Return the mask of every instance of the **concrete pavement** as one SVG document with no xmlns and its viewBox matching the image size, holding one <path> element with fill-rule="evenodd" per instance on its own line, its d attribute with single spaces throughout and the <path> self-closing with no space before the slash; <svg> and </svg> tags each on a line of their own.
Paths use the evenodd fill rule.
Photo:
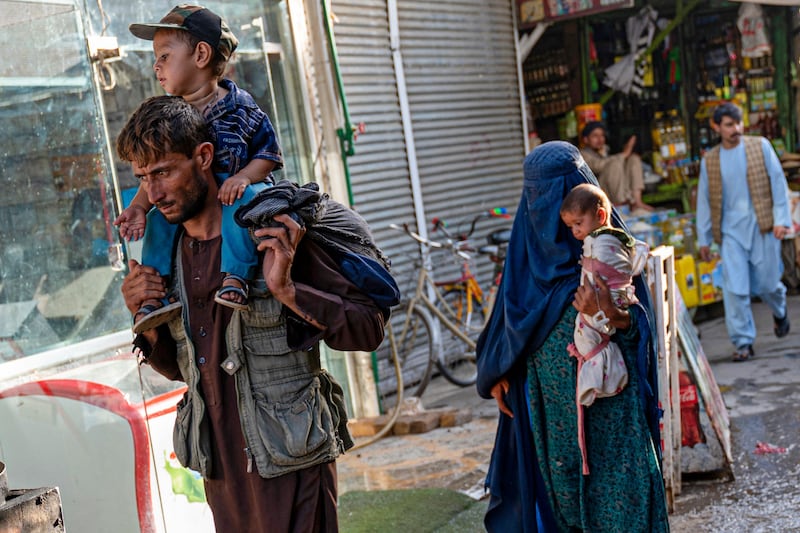
<svg viewBox="0 0 800 533">
<path fill-rule="evenodd" d="M 671 518 L 673 531 L 775 532 L 800 531 L 800 520 L 796 511 L 800 506 L 800 487 L 796 482 L 800 469 L 800 447 L 796 444 L 800 433 L 800 415 L 797 407 L 800 403 L 800 296 L 789 296 L 788 301 L 792 330 L 784 339 L 774 337 L 771 311 L 762 303 L 753 303 L 753 310 L 759 334 L 754 344 L 755 358 L 741 363 L 731 362 L 732 346 L 728 340 L 723 318 L 717 318 L 699 324 L 701 340 L 728 409 L 731 425 L 734 481 L 723 483 L 703 482 L 683 484 L 683 491 L 676 501 L 676 511 Z M 761 454 L 758 443 L 765 443 L 782 452 Z"/>
<path fill-rule="evenodd" d="M 731 421 L 734 482 L 685 481 L 670 520 L 673 531 L 781 531 L 800 530 L 796 509 L 800 508 L 800 487 L 795 482 L 800 469 L 800 448 L 795 444 L 800 430 L 800 415 L 797 409 L 800 396 L 800 296 L 789 296 L 789 313 L 793 329 L 787 337 L 778 340 L 772 333 L 772 318 L 768 308 L 759 301 L 753 304 L 759 335 L 754 345 L 756 357 L 748 362 L 735 363 L 730 360 L 733 348 L 727 338 L 723 317 L 711 318 L 697 324 L 702 345 L 728 408 Z M 493 444 L 497 413 L 494 402 L 479 398 L 472 387 L 462 390 L 437 377 L 422 397 L 424 408 L 471 408 L 473 420 L 461 426 L 437 429 L 422 434 L 387 437 L 342 458 L 338 461 L 343 531 L 482 531 L 482 517 L 486 502 L 483 496 L 483 484 Z M 400 523 L 359 522 L 356 515 L 368 508 L 380 507 L 380 491 L 404 491 L 384 493 L 383 517 L 399 516 Z M 759 441 L 787 450 L 782 453 L 756 454 Z M 720 306 L 700 309 L 701 314 L 721 314 Z M 473 500 L 453 501 L 451 491 L 467 496 Z"/>
</svg>

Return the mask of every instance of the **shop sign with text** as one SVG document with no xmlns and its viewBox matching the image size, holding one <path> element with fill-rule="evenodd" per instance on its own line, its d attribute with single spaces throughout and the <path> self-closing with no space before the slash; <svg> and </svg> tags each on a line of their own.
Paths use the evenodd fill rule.
<svg viewBox="0 0 800 533">
<path fill-rule="evenodd" d="M 523 27 L 540 22 L 546 22 L 593 14 L 605 11 L 634 7 L 634 0 L 518 0 L 520 25 Z"/>
</svg>

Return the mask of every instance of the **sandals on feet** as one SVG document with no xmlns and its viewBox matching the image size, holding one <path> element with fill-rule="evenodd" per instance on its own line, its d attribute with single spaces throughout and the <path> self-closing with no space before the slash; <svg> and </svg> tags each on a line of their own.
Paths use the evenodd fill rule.
<svg viewBox="0 0 800 533">
<path fill-rule="evenodd" d="M 181 313 L 182 305 L 179 301 L 160 306 L 149 304 L 141 306 L 135 315 L 132 330 L 134 334 L 138 334 L 144 331 L 156 328 L 161 325 L 171 320 Z"/>
<path fill-rule="evenodd" d="M 227 274 L 223 280 L 223 286 L 217 292 L 214 299 L 216 303 L 235 309 L 244 310 L 248 309 L 248 285 L 246 279 L 234 274 Z M 235 295 L 236 299 L 234 300 L 223 298 L 222 295 L 231 294 Z M 240 285 L 225 285 L 226 281 L 236 281 Z"/>
<path fill-rule="evenodd" d="M 747 361 L 755 356 L 752 345 L 746 345 L 736 349 L 733 355 L 733 362 L 742 362 Z"/>
<path fill-rule="evenodd" d="M 778 318 L 773 315 L 774 323 L 774 332 L 776 337 L 779 338 L 785 337 L 789 332 L 790 328 L 790 324 L 787 313 L 783 318 Z"/>
</svg>

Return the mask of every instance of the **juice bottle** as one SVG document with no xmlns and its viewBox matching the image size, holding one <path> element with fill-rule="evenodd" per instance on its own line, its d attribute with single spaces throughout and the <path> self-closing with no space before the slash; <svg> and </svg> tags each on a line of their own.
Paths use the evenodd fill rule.
<svg viewBox="0 0 800 533">
<path fill-rule="evenodd" d="M 661 130 L 663 127 L 663 112 L 657 111 L 654 115 L 654 120 L 651 129 L 651 137 L 654 148 L 659 148 L 661 144 Z"/>
<path fill-rule="evenodd" d="M 694 255 L 697 250 L 694 226 L 694 220 L 689 216 L 685 216 L 682 221 L 683 223 L 684 245 L 685 253 L 689 255 Z"/>
<path fill-rule="evenodd" d="M 671 127 L 668 121 L 664 120 L 659 130 L 660 144 L 660 152 L 663 160 L 667 160 L 674 156 L 674 145 L 672 142 L 672 134 Z"/>
<path fill-rule="evenodd" d="M 684 156 L 687 152 L 687 147 L 685 129 L 676 109 L 672 109 L 669 113 L 670 117 L 670 123 L 674 138 L 675 149 L 674 147 L 675 156 Z"/>
</svg>

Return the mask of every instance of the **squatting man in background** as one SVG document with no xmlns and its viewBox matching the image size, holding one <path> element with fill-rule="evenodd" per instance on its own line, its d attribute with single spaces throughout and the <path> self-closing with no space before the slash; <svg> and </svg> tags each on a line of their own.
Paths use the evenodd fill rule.
<svg viewBox="0 0 800 533">
<path fill-rule="evenodd" d="M 584 146 L 581 150 L 582 156 L 596 177 L 602 190 L 608 195 L 613 205 L 617 207 L 626 206 L 630 209 L 630 214 L 637 216 L 650 213 L 655 209 L 651 206 L 645 203 L 642 198 L 644 187 L 643 168 L 641 158 L 634 151 L 635 144 L 637 139 L 635 135 L 630 137 L 626 142 L 621 153 L 611 154 L 607 142 L 605 126 L 602 122 L 594 121 L 588 123 L 582 130 L 581 135 Z"/>
</svg>

